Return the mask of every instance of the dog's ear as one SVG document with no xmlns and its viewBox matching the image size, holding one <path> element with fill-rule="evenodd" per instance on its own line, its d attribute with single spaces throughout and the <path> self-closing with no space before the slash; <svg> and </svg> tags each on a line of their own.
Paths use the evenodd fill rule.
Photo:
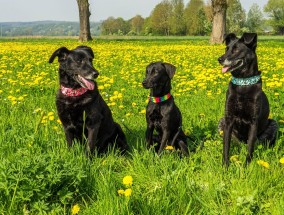
<svg viewBox="0 0 284 215">
<path fill-rule="evenodd" d="M 257 34 L 255 33 L 244 33 L 240 39 L 240 41 L 242 41 L 246 46 L 254 51 L 256 50 L 257 44 Z"/>
<path fill-rule="evenodd" d="M 92 49 L 90 47 L 86 46 L 79 46 L 75 48 L 77 49 L 81 49 L 89 53 L 91 57 L 92 55 L 92 58 L 94 58 L 94 54 Z"/>
<path fill-rule="evenodd" d="M 176 69 L 177 68 L 173 65 L 168 63 L 163 63 L 164 67 L 165 66 L 167 74 L 169 75 L 170 79 L 172 79 L 175 73 Z"/>
<path fill-rule="evenodd" d="M 66 48 L 67 47 L 62 47 L 58 49 L 52 54 L 52 55 L 49 60 L 49 63 L 53 63 L 53 62 L 56 56 L 57 58 L 58 56 L 58 61 L 61 62 L 65 60 L 70 52 L 71 51 Z"/>
<path fill-rule="evenodd" d="M 232 40 L 236 40 L 237 38 L 235 34 L 233 33 L 229 33 L 228 35 L 224 35 L 224 41 L 227 47 L 231 42 Z"/>
</svg>

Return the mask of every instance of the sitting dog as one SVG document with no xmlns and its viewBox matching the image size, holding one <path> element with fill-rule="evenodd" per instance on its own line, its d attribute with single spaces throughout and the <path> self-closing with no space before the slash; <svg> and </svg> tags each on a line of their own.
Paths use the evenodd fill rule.
<svg viewBox="0 0 284 215">
<path fill-rule="evenodd" d="M 258 69 L 258 65 L 256 53 L 257 41 L 257 34 L 253 33 L 244 33 L 241 38 L 237 38 L 235 34 L 231 33 L 225 37 L 226 49 L 225 54 L 218 58 L 219 63 L 223 66 L 222 73 L 231 72 L 232 78 L 227 91 L 225 107 L 225 117 L 220 120 L 219 125 L 219 130 L 223 130 L 223 162 L 227 167 L 229 164 L 229 153 L 231 137 L 232 135 L 240 141 L 247 143 L 248 151 L 246 158 L 246 162 L 247 164 L 251 162 L 256 141 L 262 142 L 271 145 L 275 143 L 278 126 L 275 120 L 268 119 L 270 110 L 268 100 L 265 94 L 262 90 L 262 84 L 261 73 Z"/>
<path fill-rule="evenodd" d="M 171 80 L 175 74 L 176 68 L 172 65 L 168 63 L 156 62 L 148 65 L 146 69 L 146 76 L 142 84 L 145 89 L 150 89 L 150 95 L 148 104 L 146 110 L 146 116 L 147 126 L 146 135 L 147 147 L 151 146 L 155 142 L 159 145 L 158 154 L 160 154 L 167 144 L 173 146 L 180 148 L 184 155 L 188 155 L 189 154 L 186 141 L 187 137 L 181 128 L 182 124 L 182 117 L 179 108 L 175 105 L 173 96 L 170 94 L 171 86 Z M 157 135 L 153 134 L 155 128 Z"/>
<path fill-rule="evenodd" d="M 104 152 L 115 143 L 124 153 L 128 148 L 126 138 L 119 124 L 114 122 L 111 111 L 99 93 L 96 82 L 94 80 L 99 74 L 97 70 L 93 67 L 92 61 L 94 57 L 94 54 L 91 48 L 86 46 L 79 46 L 73 50 L 69 50 L 65 47 L 62 47 L 55 51 L 49 59 L 49 63 L 52 63 L 56 57 L 58 57 L 59 67 L 59 78 L 60 88 L 57 93 L 56 100 L 57 111 L 60 119 L 63 125 L 68 145 L 72 146 L 74 140 L 83 141 L 85 136 L 87 138 L 88 148 L 85 152 L 89 153 L 93 153 L 96 146 L 99 152 Z"/>
</svg>

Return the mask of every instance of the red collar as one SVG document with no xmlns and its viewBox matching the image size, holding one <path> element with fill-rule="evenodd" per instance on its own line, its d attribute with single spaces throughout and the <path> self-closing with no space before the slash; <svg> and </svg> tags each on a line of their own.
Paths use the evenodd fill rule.
<svg viewBox="0 0 284 215">
<path fill-rule="evenodd" d="M 61 85 L 60 88 L 61 91 L 63 95 L 71 97 L 81 96 L 82 95 L 88 91 L 88 89 L 81 87 L 83 88 L 74 89 L 65 87 Z"/>
</svg>

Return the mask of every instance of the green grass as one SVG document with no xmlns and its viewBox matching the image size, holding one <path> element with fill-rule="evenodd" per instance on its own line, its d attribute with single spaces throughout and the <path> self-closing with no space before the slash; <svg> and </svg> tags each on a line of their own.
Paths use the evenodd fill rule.
<svg viewBox="0 0 284 215">
<path fill-rule="evenodd" d="M 119 214 L 163 215 L 190 214 L 268 214 L 279 215 L 284 214 L 283 175 L 284 165 L 278 161 L 284 156 L 283 144 L 284 118 L 283 108 L 284 104 L 283 98 L 284 46 L 282 39 L 261 39 L 258 45 L 259 65 L 264 77 L 264 89 L 270 101 L 271 117 L 278 121 L 280 129 L 275 147 L 267 149 L 259 144 L 256 148 L 252 163 L 245 168 L 246 145 L 233 142 L 230 154 L 239 156 L 231 164 L 227 171 L 222 165 L 222 138 L 217 131 L 218 121 L 224 112 L 225 93 L 230 77 L 222 75 L 217 60 L 224 50 L 224 45 L 208 45 L 207 40 L 173 39 L 159 39 L 152 40 L 109 40 L 101 39 L 85 44 L 91 46 L 95 53 L 94 65 L 100 72 L 97 82 L 103 97 L 110 106 L 116 121 L 121 124 L 132 150 L 128 155 L 122 156 L 113 150 L 104 155 L 95 155 L 89 160 L 84 153 L 84 147 L 76 143 L 72 149 L 67 148 L 63 130 L 57 120 L 55 101 L 55 95 L 58 88 L 57 63 L 51 65 L 46 62 L 53 51 L 62 46 L 73 48 L 80 44 L 74 40 L 42 39 L 0 40 L 0 118 L 0 214 L 71 214 L 73 205 L 79 205 L 80 209 L 79 214 Z M 173 80 L 173 94 L 183 116 L 183 128 L 195 141 L 188 144 L 197 147 L 196 151 L 191 153 L 190 157 L 182 157 L 175 151 L 166 151 L 160 156 L 145 147 L 144 135 L 146 126 L 144 110 L 148 93 L 141 85 L 147 64 L 158 59 L 177 65 L 177 73 Z M 133 176 L 132 194 L 128 197 L 118 194 L 117 190 L 128 188 L 121 182 L 125 175 Z M 259 159 L 269 163 L 268 169 L 258 164 Z M 115 98 L 116 93 L 122 93 L 122 98 Z M 198 147 L 204 142 L 204 148 Z"/>
</svg>

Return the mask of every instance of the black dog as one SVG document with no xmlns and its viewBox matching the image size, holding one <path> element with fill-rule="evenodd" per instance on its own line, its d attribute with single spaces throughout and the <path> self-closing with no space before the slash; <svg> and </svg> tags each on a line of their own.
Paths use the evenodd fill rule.
<svg viewBox="0 0 284 215">
<path fill-rule="evenodd" d="M 218 129 L 223 130 L 223 165 L 224 163 L 227 167 L 229 163 L 229 153 L 231 137 L 233 135 L 240 141 L 246 142 L 248 146 L 248 153 L 246 159 L 246 163 L 250 163 L 253 156 L 254 147 L 257 140 L 264 143 L 271 145 L 275 144 L 276 135 L 278 128 L 277 124 L 273 119 L 268 119 L 269 113 L 269 105 L 268 100 L 265 94 L 262 90 L 261 72 L 258 70 L 258 66 L 256 53 L 257 41 L 257 34 L 253 33 L 244 33 L 242 37 L 238 39 L 235 34 L 231 33 L 225 37 L 226 51 L 218 60 L 223 67 L 222 72 L 231 72 L 232 78 L 226 96 L 225 113 L 225 117 L 220 120 Z"/>
<path fill-rule="evenodd" d="M 62 47 L 55 51 L 49 59 L 49 63 L 52 63 L 57 56 L 60 64 L 59 69 L 59 78 L 60 88 L 57 93 L 56 100 L 57 111 L 60 119 L 63 125 L 67 141 L 69 146 L 72 146 L 74 140 L 82 141 L 85 136 L 88 142 L 89 151 L 86 151 L 92 153 L 97 146 L 98 152 L 104 152 L 115 143 L 123 151 L 127 150 L 128 148 L 125 135 L 120 126 L 113 120 L 111 112 L 109 108 L 99 93 L 96 82 L 94 80 L 99 74 L 97 70 L 93 67 L 92 61 L 94 57 L 94 54 L 91 48 L 86 46 L 79 46 L 73 50 L 69 50 L 65 47 Z"/>
<path fill-rule="evenodd" d="M 181 113 L 178 107 L 175 105 L 173 96 L 170 94 L 171 86 L 171 80 L 175 73 L 176 69 L 173 65 L 166 63 L 159 62 L 155 62 L 148 65 L 146 69 L 146 77 L 142 83 L 143 87 L 147 89 L 151 88 L 150 93 L 149 102 L 147 106 L 146 113 L 147 128 L 146 132 L 146 136 L 147 146 L 151 146 L 154 142 L 158 143 L 159 148 L 157 153 L 160 154 L 167 144 L 180 148 L 184 155 L 188 155 L 189 154 L 186 141 L 187 137 L 181 128 L 182 124 L 182 120 Z M 155 128 L 157 135 L 153 134 Z"/>
</svg>

